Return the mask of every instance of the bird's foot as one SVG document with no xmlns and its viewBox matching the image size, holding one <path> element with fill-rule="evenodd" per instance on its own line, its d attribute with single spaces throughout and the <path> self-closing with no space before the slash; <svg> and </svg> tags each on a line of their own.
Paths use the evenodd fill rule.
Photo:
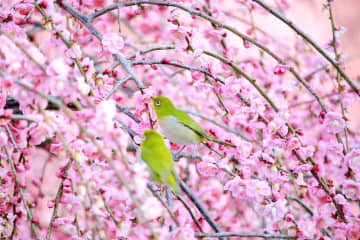
<svg viewBox="0 0 360 240">
<path fill-rule="evenodd" d="M 186 146 L 185 144 L 179 151 L 174 154 L 173 155 L 173 159 L 176 160 L 177 160 L 180 155 L 180 154 Z"/>
<path fill-rule="evenodd" d="M 194 148 L 191 155 L 191 158 L 194 159 L 196 158 L 196 150 L 197 144 L 194 144 Z"/>
</svg>

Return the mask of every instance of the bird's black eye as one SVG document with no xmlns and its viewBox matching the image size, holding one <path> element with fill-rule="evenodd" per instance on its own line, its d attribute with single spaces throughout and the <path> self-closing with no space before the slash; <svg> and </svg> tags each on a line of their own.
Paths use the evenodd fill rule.
<svg viewBox="0 0 360 240">
<path fill-rule="evenodd" d="M 155 102 L 156 106 L 160 106 L 160 101 L 158 100 Z"/>
</svg>

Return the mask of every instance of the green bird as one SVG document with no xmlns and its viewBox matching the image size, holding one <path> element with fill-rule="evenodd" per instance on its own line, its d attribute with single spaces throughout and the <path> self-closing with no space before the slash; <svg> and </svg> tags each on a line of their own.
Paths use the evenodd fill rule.
<svg viewBox="0 0 360 240">
<path fill-rule="evenodd" d="M 160 126 L 165 137 L 171 141 L 179 145 L 187 145 L 194 144 L 205 141 L 211 141 L 228 146 L 235 147 L 233 144 L 223 141 L 217 139 L 207 134 L 205 130 L 192 118 L 188 114 L 183 111 L 176 108 L 173 104 L 170 99 L 164 96 L 160 96 L 153 99 L 153 104 L 155 111 L 157 115 L 158 122 Z"/>
<path fill-rule="evenodd" d="M 171 188 L 176 195 L 181 193 L 180 187 L 177 181 L 178 177 L 175 171 L 173 164 L 173 158 L 170 150 L 165 144 L 163 137 L 159 133 L 154 130 L 145 130 L 143 139 L 137 152 L 138 159 L 141 159 L 146 162 L 150 169 L 152 177 L 155 181 L 161 182 L 171 187 Z"/>
</svg>

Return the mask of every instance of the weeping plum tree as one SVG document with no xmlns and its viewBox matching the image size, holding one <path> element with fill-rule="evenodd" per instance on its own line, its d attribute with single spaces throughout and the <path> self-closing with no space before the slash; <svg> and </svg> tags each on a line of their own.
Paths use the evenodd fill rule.
<svg viewBox="0 0 360 240">
<path fill-rule="evenodd" d="M 332 5 L 343 3 L 323 0 L 324 10 L 329 17 L 328 30 L 332 37 L 326 45 L 318 43 L 286 14 L 293 4 L 291 0 L 274 1 L 256 0 L 194 0 L 174 1 L 152 0 L 83 1 L 79 0 L 5 0 L 0 5 L 0 239 L 173 239 L 226 238 L 325 239 L 360 239 L 359 201 L 360 197 L 360 148 L 359 133 L 348 123 L 348 105 L 359 97 L 358 83 L 345 72 L 346 61 L 339 49 L 341 30 L 333 16 Z M 161 95 L 169 97 L 176 106 L 187 112 L 212 136 L 235 145 L 231 147 L 212 142 L 199 143 L 193 155 L 193 146 L 188 146 L 173 160 L 184 194 L 174 195 L 168 187 L 153 181 L 145 163 L 138 160 L 135 155 L 145 129 L 159 129 L 151 98 Z M 256 20 L 258 16 L 275 20 L 297 36 L 290 41 L 281 39 L 276 32 L 277 25 L 269 28 Z M 182 147 L 166 140 L 166 144 L 174 154 Z"/>
</svg>

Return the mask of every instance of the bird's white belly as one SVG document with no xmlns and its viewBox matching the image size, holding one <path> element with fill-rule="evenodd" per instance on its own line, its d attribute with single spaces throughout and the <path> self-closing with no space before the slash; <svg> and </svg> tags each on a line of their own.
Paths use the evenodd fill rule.
<svg viewBox="0 0 360 240">
<path fill-rule="evenodd" d="M 174 143 L 181 145 L 187 145 L 194 144 L 198 142 L 198 135 L 193 131 L 187 127 L 180 123 L 178 121 L 175 117 L 171 116 L 170 117 L 166 117 L 159 120 L 158 121 L 164 136 Z"/>
</svg>

